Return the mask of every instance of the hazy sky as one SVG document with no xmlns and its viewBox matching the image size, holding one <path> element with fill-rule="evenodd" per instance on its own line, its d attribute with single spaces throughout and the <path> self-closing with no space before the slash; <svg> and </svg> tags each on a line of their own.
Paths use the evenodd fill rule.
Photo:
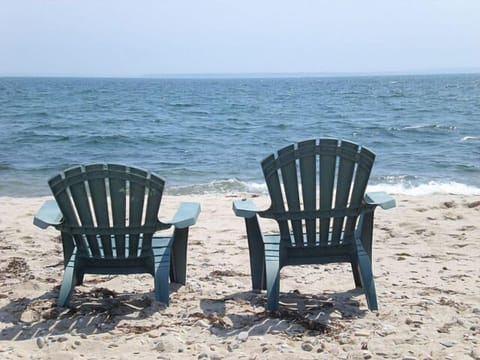
<svg viewBox="0 0 480 360">
<path fill-rule="evenodd" d="M 134 76 L 148 74 L 326 72 L 417 72 L 464 68 L 480 68 L 480 0 L 231 0 L 0 0 L 0 75 Z"/>
</svg>

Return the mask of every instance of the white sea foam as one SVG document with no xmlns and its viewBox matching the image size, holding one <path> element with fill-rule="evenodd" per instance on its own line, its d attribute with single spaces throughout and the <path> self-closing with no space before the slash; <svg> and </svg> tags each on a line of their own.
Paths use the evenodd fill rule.
<svg viewBox="0 0 480 360">
<path fill-rule="evenodd" d="M 427 195 L 437 193 L 463 195 L 480 195 L 480 187 L 477 187 L 456 182 L 440 182 L 430 181 L 430 182 L 416 185 L 401 183 L 382 183 L 368 186 L 367 191 L 385 191 L 391 194 L 401 194 L 413 196 Z M 172 194 L 194 194 L 217 193 L 245 192 L 266 194 L 268 191 L 265 183 L 261 182 L 252 182 L 242 181 L 234 178 L 232 179 L 216 180 L 208 183 L 174 187 L 167 190 Z"/>
<path fill-rule="evenodd" d="M 466 136 L 462 138 L 461 141 L 480 141 L 480 136 Z"/>
<path fill-rule="evenodd" d="M 385 191 L 392 194 L 402 194 L 415 196 L 432 194 L 437 193 L 461 195 L 480 195 L 480 188 L 456 182 L 444 182 L 444 183 L 432 181 L 424 184 L 414 185 L 408 185 L 399 183 L 395 184 L 380 184 L 368 186 L 367 191 Z"/>
</svg>

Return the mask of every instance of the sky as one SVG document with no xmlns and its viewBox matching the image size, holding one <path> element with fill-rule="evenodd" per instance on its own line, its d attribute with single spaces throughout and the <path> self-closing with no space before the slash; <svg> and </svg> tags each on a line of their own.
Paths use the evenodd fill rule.
<svg viewBox="0 0 480 360">
<path fill-rule="evenodd" d="M 191 74 L 313 73 L 395 73 L 442 72 L 472 70 L 480 72 L 480 0 L 474 0 L 199 0 L 0 0 L 0 76 L 128 76 Z"/>
</svg>

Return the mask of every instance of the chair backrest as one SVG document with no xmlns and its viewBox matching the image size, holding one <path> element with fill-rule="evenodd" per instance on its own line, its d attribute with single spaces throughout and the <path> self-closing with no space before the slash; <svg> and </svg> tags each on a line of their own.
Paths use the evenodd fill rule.
<svg viewBox="0 0 480 360">
<path fill-rule="evenodd" d="M 278 222 L 283 241 L 290 241 L 290 245 L 295 247 L 336 246 L 349 243 L 352 241 L 367 184 L 375 156 L 371 151 L 351 142 L 332 139 L 322 139 L 318 140 L 310 140 L 290 145 L 269 156 L 261 162 L 272 205 L 261 216 L 274 219 Z"/>
<path fill-rule="evenodd" d="M 153 174 L 140 169 L 114 164 L 93 164 L 73 167 L 54 177 L 49 180 L 50 187 L 64 217 L 62 232 L 71 234 L 81 255 L 94 258 L 128 258 L 140 256 L 151 248 L 151 241 L 153 233 L 159 229 L 158 213 L 164 186 L 164 180 Z"/>
</svg>

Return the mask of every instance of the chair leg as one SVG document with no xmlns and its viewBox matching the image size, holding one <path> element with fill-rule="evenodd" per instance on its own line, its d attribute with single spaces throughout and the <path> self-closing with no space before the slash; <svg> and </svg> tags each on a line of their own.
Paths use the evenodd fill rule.
<svg viewBox="0 0 480 360">
<path fill-rule="evenodd" d="M 358 267 L 358 263 L 354 261 L 352 262 L 351 263 L 352 271 L 356 288 L 362 288 L 362 284 L 360 274 Z"/>
<path fill-rule="evenodd" d="M 64 268 L 67 266 L 68 262 L 72 255 L 75 248 L 74 239 L 73 241 L 73 236 L 67 233 L 63 232 L 62 231 L 61 236 L 62 243 L 64 262 Z"/>
<path fill-rule="evenodd" d="M 75 285 L 82 285 L 83 283 L 84 276 L 84 272 L 82 272 L 76 271 L 75 278 Z"/>
<path fill-rule="evenodd" d="M 265 267 L 265 254 L 264 245 L 257 217 L 245 219 L 248 241 L 250 265 L 252 284 L 252 289 L 257 290 L 266 290 Z"/>
<path fill-rule="evenodd" d="M 172 252 L 171 261 L 170 274 L 170 278 L 172 282 L 179 283 L 185 285 L 186 281 L 187 259 L 187 244 L 189 227 L 181 229 L 175 228 L 173 238 Z"/>
<path fill-rule="evenodd" d="M 64 270 L 64 274 L 59 294 L 57 301 L 57 305 L 61 307 L 69 306 L 68 305 L 75 286 L 77 276 L 76 263 L 76 248 L 72 254 L 66 265 Z"/>
<path fill-rule="evenodd" d="M 275 238 L 270 240 L 272 241 L 265 242 L 265 260 L 267 296 L 267 309 L 271 311 L 278 310 L 279 304 L 280 276 L 280 238 Z"/>
<path fill-rule="evenodd" d="M 372 268 L 371 260 L 367 253 L 364 249 L 360 241 L 358 239 L 357 242 L 358 271 L 359 271 L 361 283 L 364 290 L 369 310 L 378 310 L 377 300 Z"/>
<path fill-rule="evenodd" d="M 153 256 L 154 266 L 154 276 L 155 298 L 156 300 L 169 305 L 169 276 L 171 252 L 172 239 L 164 238 L 156 238 L 155 241 L 155 245 L 152 245 Z"/>
</svg>

